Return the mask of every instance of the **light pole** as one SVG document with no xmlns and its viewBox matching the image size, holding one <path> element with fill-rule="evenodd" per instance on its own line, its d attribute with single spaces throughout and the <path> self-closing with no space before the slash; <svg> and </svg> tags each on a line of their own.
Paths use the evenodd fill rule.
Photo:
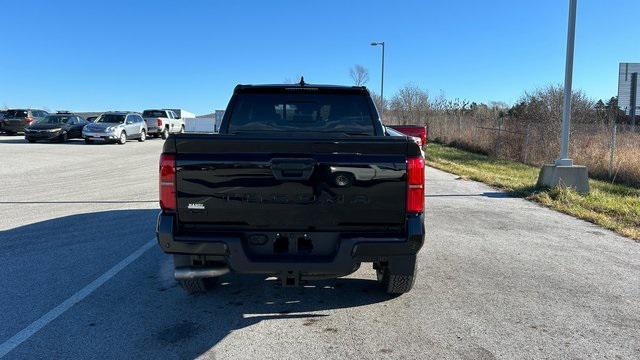
<svg viewBox="0 0 640 360">
<path fill-rule="evenodd" d="M 566 60 L 565 74 L 564 93 L 563 118 L 562 123 L 561 146 L 560 156 L 555 163 L 558 166 L 572 166 L 573 162 L 568 156 L 569 146 L 571 114 L 572 84 L 575 37 L 577 0 L 570 0 L 567 41 Z"/>
<path fill-rule="evenodd" d="M 569 156 L 569 144 L 571 113 L 572 87 L 574 52 L 576 20 L 577 0 L 569 0 L 569 13 L 566 56 L 563 117 L 562 123 L 561 144 L 560 156 L 552 165 L 543 165 L 538 180 L 538 186 L 556 187 L 556 186 L 573 188 L 582 193 L 589 193 L 588 170 L 585 166 L 575 166 Z"/>
<path fill-rule="evenodd" d="M 382 120 L 382 116 L 384 111 L 384 79 L 384 71 L 385 49 L 385 42 L 383 41 L 381 42 L 373 42 L 372 41 L 371 46 L 381 46 L 382 48 L 382 52 L 381 73 L 381 89 L 380 94 L 381 102 L 380 117 Z"/>
</svg>

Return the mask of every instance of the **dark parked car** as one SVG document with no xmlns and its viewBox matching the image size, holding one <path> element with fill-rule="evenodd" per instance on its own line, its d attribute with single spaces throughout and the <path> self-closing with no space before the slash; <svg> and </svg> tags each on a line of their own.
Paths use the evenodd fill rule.
<svg viewBox="0 0 640 360">
<path fill-rule="evenodd" d="M 5 118 L 0 121 L 0 130 L 3 131 L 9 135 L 14 135 L 20 132 L 23 132 L 26 127 L 37 121 L 44 119 L 48 114 L 46 111 L 33 109 L 10 109 L 6 111 Z"/>
<path fill-rule="evenodd" d="M 204 292 L 212 279 L 230 271 L 278 276 L 284 286 L 296 286 L 302 280 L 347 276 L 357 270 L 362 263 L 372 263 L 382 287 L 389 293 L 406 293 L 412 288 L 416 275 L 416 257 L 424 242 L 424 159 L 417 143 L 396 131 L 393 136 L 382 124 L 368 90 L 363 87 L 319 86 L 306 85 L 302 82 L 298 85 L 237 86 L 222 121 L 220 134 L 173 134 L 166 140 L 160 160 L 159 184 L 161 213 L 158 218 L 157 237 L 162 251 L 174 255 L 175 277 L 188 292 Z"/>
<path fill-rule="evenodd" d="M 69 113 L 58 113 L 49 115 L 43 119 L 35 122 L 25 128 L 25 139 L 29 142 L 34 142 L 39 140 L 58 141 L 66 141 L 67 139 L 80 138 L 82 137 L 82 129 L 89 123 L 84 119 L 77 115 Z"/>
</svg>

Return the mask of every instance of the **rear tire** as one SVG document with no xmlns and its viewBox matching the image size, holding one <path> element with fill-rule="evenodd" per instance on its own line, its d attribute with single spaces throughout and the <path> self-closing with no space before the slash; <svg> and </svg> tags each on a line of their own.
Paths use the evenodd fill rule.
<svg viewBox="0 0 640 360">
<path fill-rule="evenodd" d="M 415 275 L 400 275 L 392 274 L 386 271 L 382 283 L 385 289 L 388 294 L 403 294 L 408 292 L 412 289 L 415 282 Z"/>
<path fill-rule="evenodd" d="M 26 141 L 30 143 L 34 143 L 37 141 L 34 139 L 30 138 L 26 138 Z"/>
<path fill-rule="evenodd" d="M 162 129 L 161 137 L 164 141 L 165 140 L 168 138 L 169 134 L 169 129 L 166 127 Z"/>
<path fill-rule="evenodd" d="M 93 144 L 93 141 L 89 139 L 84 139 L 85 144 Z"/>
<path fill-rule="evenodd" d="M 140 135 L 140 138 L 137 140 L 140 142 L 144 142 L 146 139 L 146 133 L 143 129 Z"/>
<path fill-rule="evenodd" d="M 388 294 L 403 294 L 408 292 L 412 289 L 415 282 L 417 270 L 416 267 L 416 256 L 409 256 L 399 257 L 393 261 L 403 262 L 404 264 L 409 265 L 407 270 L 406 266 L 402 266 L 405 268 L 403 272 L 394 271 L 393 267 L 388 264 L 377 264 L 376 271 L 378 280 Z"/>
</svg>

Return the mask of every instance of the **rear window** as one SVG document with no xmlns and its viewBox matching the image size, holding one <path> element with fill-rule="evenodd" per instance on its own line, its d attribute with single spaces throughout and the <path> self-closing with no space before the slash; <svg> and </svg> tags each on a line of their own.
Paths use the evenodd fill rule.
<svg viewBox="0 0 640 360">
<path fill-rule="evenodd" d="M 111 114 L 103 114 L 94 122 L 99 123 L 124 123 L 125 115 Z"/>
<path fill-rule="evenodd" d="M 354 135 L 374 135 L 373 119 L 367 96 L 352 94 L 333 95 L 329 94 L 277 94 L 245 93 L 236 95 L 229 122 L 229 132 L 254 132 L 287 131 L 334 133 L 344 133 Z"/>
<path fill-rule="evenodd" d="M 51 115 L 45 118 L 40 122 L 42 123 L 55 124 L 64 124 L 68 123 L 71 117 L 72 116 L 67 116 L 55 115 L 51 116 Z"/>
<path fill-rule="evenodd" d="M 144 110 L 142 116 L 146 118 L 149 117 L 160 117 L 164 118 L 167 117 L 166 112 L 162 110 Z"/>
<path fill-rule="evenodd" d="M 9 118 L 20 118 L 27 117 L 28 115 L 28 111 L 26 110 L 8 110 L 6 116 L 4 117 Z"/>
</svg>

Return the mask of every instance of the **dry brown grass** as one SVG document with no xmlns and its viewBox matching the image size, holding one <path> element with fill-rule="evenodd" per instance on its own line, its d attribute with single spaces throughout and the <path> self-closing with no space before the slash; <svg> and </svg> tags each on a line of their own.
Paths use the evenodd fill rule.
<svg viewBox="0 0 640 360">
<path fill-rule="evenodd" d="M 518 161 L 537 166 L 553 161 L 559 155 L 559 123 L 552 126 L 548 124 L 525 124 L 505 119 L 499 123 L 495 120 L 487 120 L 473 116 L 456 117 L 440 115 L 429 119 L 429 138 L 443 143 L 486 154 L 494 157 Z M 614 160 L 610 169 L 612 128 L 602 125 L 574 124 L 572 128 L 570 154 L 576 164 L 587 165 L 591 177 L 607 181 L 640 187 L 640 134 L 631 132 L 629 127 L 618 126 L 616 146 L 614 153 Z"/>
<path fill-rule="evenodd" d="M 426 149 L 428 165 L 474 180 L 483 182 L 508 191 L 513 195 L 526 198 L 562 212 L 578 217 L 619 233 L 630 238 L 640 241 L 640 189 L 630 187 L 597 180 L 590 180 L 591 193 L 582 195 L 570 189 L 555 188 L 549 189 L 536 187 L 536 181 L 540 168 L 513 161 L 498 159 L 479 154 L 437 144 L 432 144 Z"/>
</svg>

